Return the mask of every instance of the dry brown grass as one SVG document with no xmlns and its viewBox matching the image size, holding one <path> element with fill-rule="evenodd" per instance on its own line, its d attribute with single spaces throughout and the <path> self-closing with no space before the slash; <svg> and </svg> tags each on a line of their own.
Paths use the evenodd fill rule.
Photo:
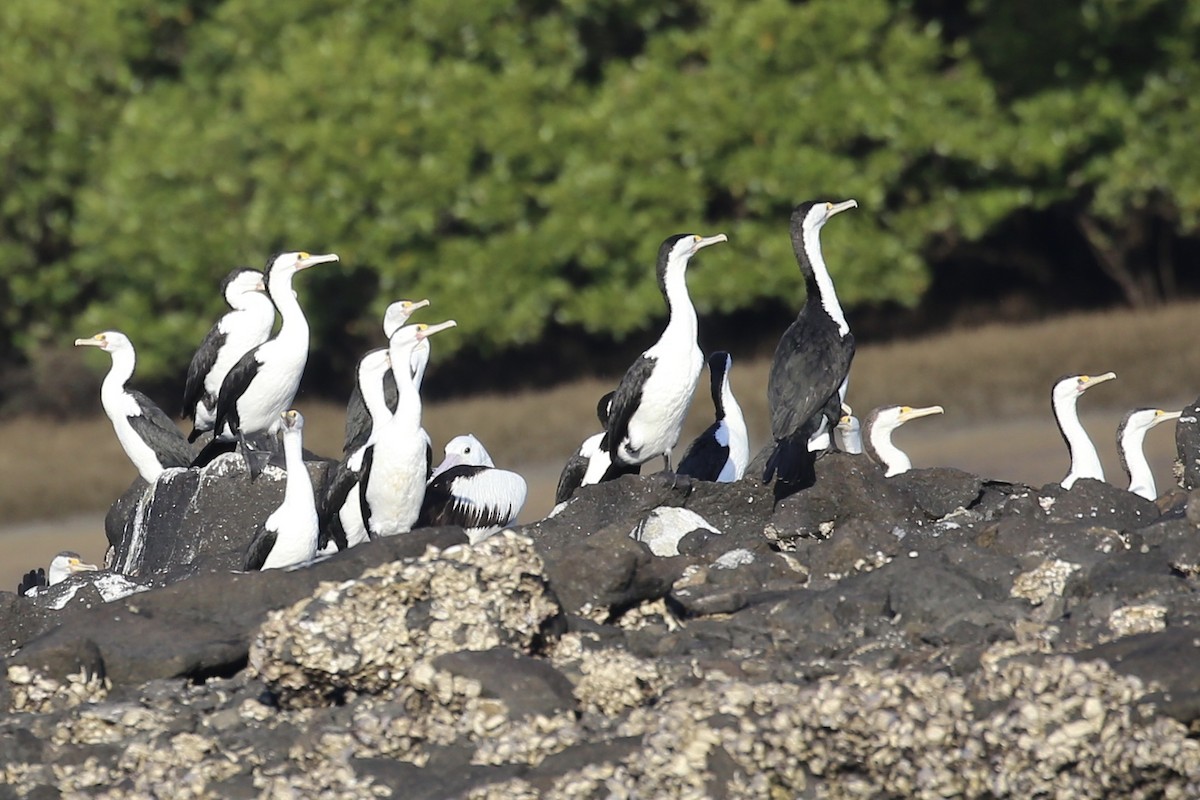
<svg viewBox="0 0 1200 800">
<path fill-rule="evenodd" d="M 994 325 L 917 340 L 859 348 L 848 399 L 861 413 L 884 403 L 946 406 L 945 418 L 922 421 L 901 433 L 926 464 L 949 463 L 984 471 L 1011 465 L 987 462 L 988 448 L 978 442 L 963 451 L 984 461 L 949 462 L 924 449 L 941 432 L 956 430 L 977 437 L 993 430 L 1005 437 L 1003 421 L 1027 417 L 1034 426 L 1032 438 L 1050 440 L 1048 447 L 1061 448 L 1049 410 L 1049 388 L 1054 379 L 1065 373 L 1115 371 L 1120 378 L 1099 388 L 1081 402 L 1085 417 L 1105 411 L 1093 435 L 1101 449 L 1112 450 L 1111 420 L 1126 408 L 1145 405 L 1180 407 L 1200 391 L 1200 305 L 1192 302 L 1148 312 L 1117 311 L 1068 317 L 1019 327 Z M 56 422 L 31 417 L 0 423 L 0 436 L 6 444 L 0 455 L 0 518 L 7 524 L 105 510 L 136 476 L 103 416 L 84 421 Z M 599 428 L 594 416 L 595 402 L 620 376 L 582 381 L 548 390 L 486 395 L 427 406 L 425 424 L 438 447 L 457 433 L 472 432 L 481 437 L 498 462 L 524 472 L 533 484 L 529 512 L 537 517 L 546 512 L 559 467 L 581 440 Z M 732 379 L 756 445 L 764 443 L 768 430 L 765 397 L 767 359 L 735 363 Z M 333 404 L 299 402 L 307 420 L 306 445 L 315 452 L 336 456 L 341 446 L 343 410 Z M 712 420 L 705 379 L 693 407 L 685 437 L 691 438 Z M 1065 472 L 1065 454 L 1051 465 L 1054 473 Z M 1034 481 L 1040 473 L 1033 476 L 991 474 Z M 1150 442 L 1170 438 L 1155 433 Z"/>
</svg>

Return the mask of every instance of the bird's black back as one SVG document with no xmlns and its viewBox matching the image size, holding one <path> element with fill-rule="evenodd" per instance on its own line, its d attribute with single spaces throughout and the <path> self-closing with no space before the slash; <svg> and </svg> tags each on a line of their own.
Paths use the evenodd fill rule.
<svg viewBox="0 0 1200 800">
<path fill-rule="evenodd" d="M 680 475 L 686 475 L 705 481 L 716 481 L 728 460 L 730 449 L 727 445 L 721 445 L 717 439 L 717 431 L 722 423 L 720 419 L 713 423 L 689 445 L 676 471 Z"/>
</svg>

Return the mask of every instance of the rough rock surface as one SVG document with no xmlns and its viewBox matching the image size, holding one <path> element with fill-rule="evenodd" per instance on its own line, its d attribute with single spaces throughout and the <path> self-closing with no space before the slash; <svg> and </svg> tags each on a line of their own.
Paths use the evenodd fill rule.
<svg viewBox="0 0 1200 800">
<path fill-rule="evenodd" d="M 407 798 L 762 797 L 1197 797 L 1200 786 L 1200 525 L 1191 518 L 1187 493 L 1156 506 L 1106 484 L 1082 480 L 1070 492 L 991 482 L 952 469 L 917 470 L 888 480 L 864 457 L 832 453 L 818 460 L 816 486 L 779 502 L 754 479 L 723 486 L 660 475 L 630 476 L 581 491 L 552 517 L 470 546 L 460 529 L 433 529 L 377 541 L 302 568 L 246 575 L 222 566 L 236 535 L 212 534 L 203 521 L 221 519 L 208 499 L 239 496 L 240 475 L 181 476 L 121 499 L 111 517 L 146 523 L 142 563 L 154 578 L 148 590 L 105 603 L 96 586 L 81 582 L 64 602 L 0 595 L 0 633 L 6 646 L 0 683 L 0 798 L 69 796 L 172 797 L 403 797 Z M 171 543 L 173 525 L 192 525 L 204 543 Z M 190 509 L 169 508 L 166 498 L 178 490 Z"/>
</svg>

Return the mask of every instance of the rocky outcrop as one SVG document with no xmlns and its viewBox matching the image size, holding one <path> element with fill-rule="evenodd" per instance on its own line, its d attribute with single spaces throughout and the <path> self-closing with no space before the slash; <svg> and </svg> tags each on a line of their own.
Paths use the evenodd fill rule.
<svg viewBox="0 0 1200 800">
<path fill-rule="evenodd" d="M 917 470 L 888 480 L 863 457 L 833 453 L 819 460 L 817 486 L 779 502 L 755 480 L 720 486 L 661 475 L 633 476 L 582 490 L 553 516 L 471 546 L 460 529 L 433 529 L 373 542 L 296 570 L 241 575 L 220 567 L 219 547 L 171 551 L 161 585 L 106 603 L 82 589 L 59 608 L 0 594 L 0 632 L 11 646 L 0 677 L 0 771 L 17 793 L 153 796 L 169 785 L 176 796 L 467 797 L 1143 797 L 1200 796 L 1200 658 L 1200 529 L 1178 505 L 1166 510 L 1102 483 L 1081 480 L 1071 491 L 994 483 L 952 469 Z M 203 505 L 208 490 L 177 489 Z"/>
</svg>

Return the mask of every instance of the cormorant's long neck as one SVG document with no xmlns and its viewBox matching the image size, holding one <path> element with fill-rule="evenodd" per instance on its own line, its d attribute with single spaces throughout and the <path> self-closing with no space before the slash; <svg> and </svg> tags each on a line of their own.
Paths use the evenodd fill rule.
<svg viewBox="0 0 1200 800">
<path fill-rule="evenodd" d="M 379 372 L 368 370 L 359 374 L 359 389 L 373 426 L 390 417 L 392 411 L 388 410 L 384 386 L 384 376 L 387 371 Z"/>
<path fill-rule="evenodd" d="M 669 310 L 669 319 L 661 340 L 696 345 L 698 324 L 696 312 L 691 300 L 686 283 L 687 260 L 672 261 L 666 268 L 663 279 L 663 293 Z"/>
<path fill-rule="evenodd" d="M 397 388 L 397 404 L 392 420 L 414 430 L 420 429 L 422 407 L 419 390 L 414 382 L 411 370 L 411 359 L 415 343 L 409 342 L 389 345 L 393 374 Z"/>
<path fill-rule="evenodd" d="M 1078 395 L 1073 395 L 1061 401 L 1056 399 L 1053 404 L 1055 417 L 1069 452 L 1071 463 L 1070 471 L 1060 484 L 1067 490 L 1080 478 L 1089 478 L 1104 481 L 1103 467 L 1094 445 L 1080 421 L 1077 413 L 1076 402 Z"/>
<path fill-rule="evenodd" d="M 281 327 L 276 337 L 277 341 L 288 343 L 296 347 L 303 352 L 305 361 L 307 357 L 309 328 L 305 315 L 292 289 L 292 272 L 288 272 L 272 277 L 270 288 L 271 299 L 278 310 L 282 320 Z"/>
<path fill-rule="evenodd" d="M 866 453 L 885 469 L 885 477 L 891 477 L 907 471 L 912 467 L 911 461 L 905 452 L 895 445 L 892 440 L 892 429 L 871 425 L 867 429 L 867 435 L 863 437 Z"/>
<path fill-rule="evenodd" d="M 410 360 L 410 365 L 413 383 L 417 390 L 420 390 L 429 361 L 430 355 L 430 345 L 428 339 L 421 339 L 413 348 Z"/>
<path fill-rule="evenodd" d="M 795 253 L 805 281 L 808 301 L 816 297 L 824 310 L 838 327 L 839 335 L 845 336 L 850 330 L 836 293 L 832 279 L 824 260 L 818 230 L 808 231 L 802 230 L 793 232 L 792 236 Z"/>
<path fill-rule="evenodd" d="M 1118 449 L 1122 465 L 1130 480 L 1128 490 L 1150 500 L 1155 500 L 1158 496 L 1153 474 L 1144 453 L 1144 439 L 1148 429 L 1129 425 L 1122 431 L 1118 441 Z"/>
<path fill-rule="evenodd" d="M 305 508 L 315 505 L 311 479 L 303 460 L 302 436 L 299 430 L 287 430 L 283 435 L 283 445 L 287 475 L 283 505 Z"/>
<path fill-rule="evenodd" d="M 101 390 L 103 401 L 108 402 L 110 398 L 114 400 L 124 393 L 126 384 L 132 376 L 135 368 L 136 360 L 135 351 L 131 348 L 121 348 L 110 352 L 112 363 L 110 369 L 103 382 Z"/>
</svg>

